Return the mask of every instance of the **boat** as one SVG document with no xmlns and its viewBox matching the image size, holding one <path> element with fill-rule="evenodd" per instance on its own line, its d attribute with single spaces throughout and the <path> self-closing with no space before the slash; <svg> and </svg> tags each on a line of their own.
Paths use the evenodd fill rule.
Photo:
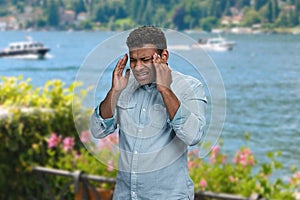
<svg viewBox="0 0 300 200">
<path fill-rule="evenodd" d="M 204 49 L 204 50 L 211 51 L 231 51 L 236 44 L 234 41 L 229 41 L 223 37 L 219 36 L 220 37 L 215 37 L 204 39 L 199 39 L 197 43 L 193 46 L 196 47 L 200 47 Z"/>
<path fill-rule="evenodd" d="M 15 58 L 34 59 L 44 59 L 46 54 L 46 53 L 50 51 L 50 48 L 45 47 L 43 43 L 36 41 L 32 40 L 32 38 L 28 37 L 28 41 L 14 42 L 10 43 L 7 47 L 0 51 L 0 58 Z"/>
</svg>

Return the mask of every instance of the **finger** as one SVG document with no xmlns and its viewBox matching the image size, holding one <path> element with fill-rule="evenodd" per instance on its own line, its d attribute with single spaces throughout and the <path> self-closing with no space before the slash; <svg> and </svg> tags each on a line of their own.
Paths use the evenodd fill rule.
<svg viewBox="0 0 300 200">
<path fill-rule="evenodd" d="M 128 81 L 130 74 L 130 69 L 127 69 L 125 75 L 125 77 Z"/>
<path fill-rule="evenodd" d="M 160 64 L 161 63 L 161 59 L 159 55 L 156 53 L 153 55 L 153 62 L 157 64 Z"/>
<path fill-rule="evenodd" d="M 120 61 L 119 65 L 119 69 L 123 70 L 122 71 L 122 73 L 124 69 L 128 60 L 128 57 L 126 53 L 124 56 Z"/>
<path fill-rule="evenodd" d="M 114 70 L 114 73 L 118 75 L 122 75 L 123 72 L 125 67 L 128 60 L 128 57 L 126 53 L 123 58 L 119 59 L 119 60 Z"/>
<path fill-rule="evenodd" d="M 122 59 L 121 64 L 123 67 L 125 67 L 128 60 L 128 56 L 126 53 Z"/>
<path fill-rule="evenodd" d="M 123 59 L 119 59 L 114 69 L 113 74 L 115 75 L 119 75 L 121 70 L 120 69 L 120 64 L 122 60 Z"/>
</svg>

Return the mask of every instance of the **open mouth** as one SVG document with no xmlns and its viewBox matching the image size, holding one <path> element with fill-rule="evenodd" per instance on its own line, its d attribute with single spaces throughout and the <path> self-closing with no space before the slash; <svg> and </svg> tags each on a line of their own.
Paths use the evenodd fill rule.
<svg viewBox="0 0 300 200">
<path fill-rule="evenodd" d="M 135 74 L 137 79 L 142 80 L 147 79 L 149 76 L 149 72 L 136 72 Z"/>
</svg>

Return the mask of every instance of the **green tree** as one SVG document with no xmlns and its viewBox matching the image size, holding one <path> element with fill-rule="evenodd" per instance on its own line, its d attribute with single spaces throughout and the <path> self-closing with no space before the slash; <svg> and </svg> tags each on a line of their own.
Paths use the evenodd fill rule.
<svg viewBox="0 0 300 200">
<path fill-rule="evenodd" d="M 209 11 L 210 9 L 210 11 L 209 15 L 214 17 L 219 18 L 222 16 L 221 4 L 219 0 L 212 0 L 210 6 Z"/>
<path fill-rule="evenodd" d="M 83 1 L 84 0 L 77 0 L 72 2 L 73 6 L 72 6 L 74 10 L 76 13 L 77 14 L 81 12 L 86 12 L 87 10 Z"/>
<path fill-rule="evenodd" d="M 58 7 L 55 1 L 53 0 L 51 0 L 50 3 L 48 10 L 48 15 L 47 22 L 48 20 L 48 25 L 51 26 L 55 27 L 59 25 L 59 16 Z"/>
<path fill-rule="evenodd" d="M 250 9 L 245 13 L 242 23 L 245 26 L 253 26 L 251 25 L 259 23 L 261 22 L 261 18 L 259 14 L 256 10 L 252 9 Z"/>
<path fill-rule="evenodd" d="M 273 20 L 272 18 L 273 23 L 277 18 L 279 14 L 280 11 L 278 5 L 278 1 L 276 0 L 272 0 L 271 2 L 273 6 L 272 10 L 272 14 Z"/>
<path fill-rule="evenodd" d="M 254 0 L 254 7 L 256 11 L 257 9 L 257 11 L 261 9 L 268 1 L 269 0 Z"/>
<path fill-rule="evenodd" d="M 275 25 L 279 27 L 287 27 L 287 26 L 289 23 L 289 18 L 287 14 L 282 12 L 277 19 Z"/>
<path fill-rule="evenodd" d="M 224 15 L 227 16 L 231 16 L 231 10 L 230 12 L 231 5 L 229 0 L 227 0 L 226 3 L 224 10 Z"/>
<path fill-rule="evenodd" d="M 268 22 L 272 22 L 271 23 L 275 22 L 277 17 L 278 17 L 279 13 L 279 10 L 277 0 L 269 0 L 269 2 L 267 4 L 267 14 L 266 14 Z"/>
<path fill-rule="evenodd" d="M 172 22 L 174 23 L 175 27 L 177 27 L 178 30 L 182 30 L 186 28 L 187 27 L 184 21 L 185 16 L 186 14 L 185 10 L 183 6 L 180 6 L 176 8 L 172 18 Z"/>
<path fill-rule="evenodd" d="M 201 23 L 201 28 L 206 31 L 210 31 L 215 27 L 217 27 L 218 21 L 219 20 L 215 17 L 206 17 L 208 18 L 201 19 L 200 25 Z"/>
<path fill-rule="evenodd" d="M 145 9 L 143 9 L 143 15 L 142 13 L 141 23 L 144 24 L 150 24 L 152 22 L 152 18 L 154 17 L 156 13 L 156 8 L 158 8 L 154 5 L 153 4 L 152 0 L 149 0 L 145 2 Z"/>
</svg>

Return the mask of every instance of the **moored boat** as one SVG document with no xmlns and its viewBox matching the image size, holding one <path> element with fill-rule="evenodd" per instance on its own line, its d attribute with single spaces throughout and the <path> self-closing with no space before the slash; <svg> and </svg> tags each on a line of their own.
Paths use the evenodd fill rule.
<svg viewBox="0 0 300 200">
<path fill-rule="evenodd" d="M 199 39 L 197 43 L 193 46 L 196 47 L 200 47 L 204 49 L 204 50 L 211 51 L 229 51 L 233 49 L 233 47 L 237 44 L 233 41 L 229 41 L 226 39 L 222 37 L 211 37 L 213 38 L 203 39 Z"/>
<path fill-rule="evenodd" d="M 0 51 L 0 57 L 16 58 L 33 59 L 42 59 L 45 57 L 46 53 L 50 51 L 50 48 L 45 47 L 41 42 L 30 40 L 27 41 L 15 42 L 10 43 L 7 47 Z"/>
</svg>

